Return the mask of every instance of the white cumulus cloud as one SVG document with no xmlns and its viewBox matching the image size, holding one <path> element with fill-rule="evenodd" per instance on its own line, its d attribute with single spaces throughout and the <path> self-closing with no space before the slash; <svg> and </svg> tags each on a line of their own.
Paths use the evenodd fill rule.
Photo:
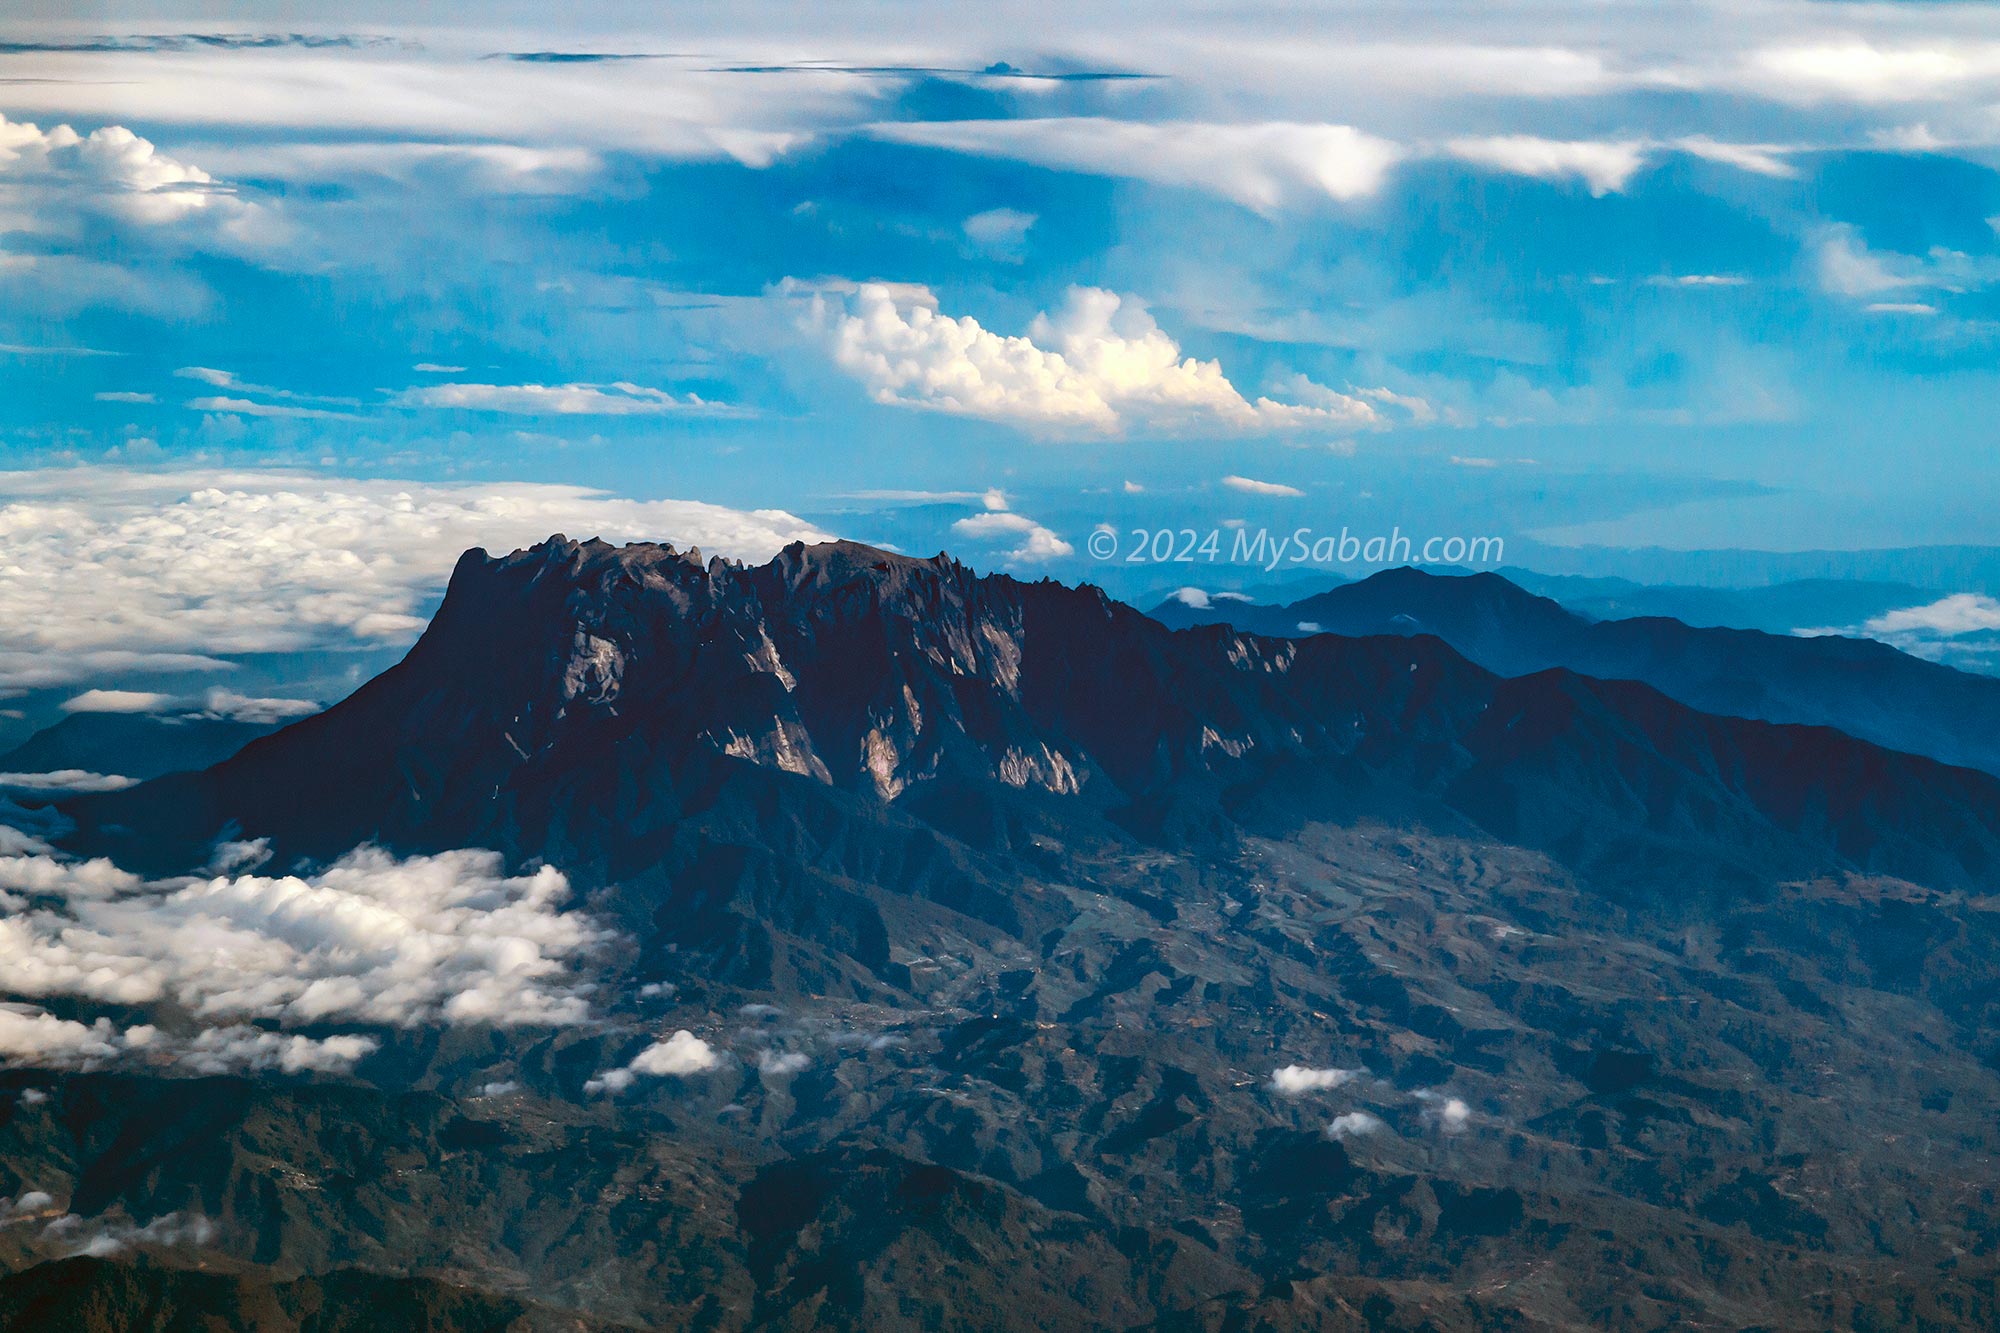
<svg viewBox="0 0 2000 1333">
<path fill-rule="evenodd" d="M 70 996 L 125 1006 L 172 1002 L 202 1020 L 267 1020 L 288 1023 L 563 1025 L 588 1017 L 587 989 L 574 966 L 612 936 L 589 915 L 559 910 L 569 891 L 565 877 L 551 868 L 509 877 L 495 852 L 461 851 L 401 860 L 367 847 L 310 876 L 229 875 L 140 886 L 102 862 L 68 863 L 42 854 L 0 858 L 0 880 L 41 903 L 0 919 L 0 986 L 20 997 Z"/>
<path fill-rule="evenodd" d="M 1294 1064 L 1275 1069 L 1270 1078 L 1271 1089 L 1280 1095 L 1294 1097 L 1313 1092 L 1337 1089 L 1360 1075 L 1360 1070 L 1337 1068 L 1317 1068 Z"/>
<path fill-rule="evenodd" d="M 1352 1111 L 1336 1117 L 1327 1126 L 1327 1134 L 1337 1141 L 1368 1136 L 1378 1132 L 1384 1128 L 1383 1122 L 1377 1117 L 1365 1111 Z"/>
<path fill-rule="evenodd" d="M 1004 422 L 1048 435 L 1118 435 L 1137 427 L 1176 435 L 1198 430 L 1257 433 L 1373 422 L 1375 410 L 1357 398 L 1342 396 L 1332 405 L 1249 400 L 1228 380 L 1218 361 L 1187 357 L 1138 300 L 1098 288 L 1072 287 L 1061 310 L 1036 316 L 1025 335 L 1001 335 L 971 317 L 943 314 L 928 289 L 869 283 L 843 293 L 823 291 L 813 298 L 808 325 L 825 337 L 836 365 L 865 386 L 877 402 Z"/>
<path fill-rule="evenodd" d="M 955 521 L 951 528 L 955 534 L 974 540 L 997 540 L 1012 544 L 1002 557 L 1011 563 L 1032 563 L 1073 555 L 1073 545 L 1048 528 L 1021 514 L 1005 510 L 990 510 Z"/>
<path fill-rule="evenodd" d="M 1464 1132 L 1471 1122 L 1472 1113 L 1468 1104 L 1460 1098 L 1433 1090 L 1421 1090 L 1414 1095 L 1425 1105 L 1424 1116 L 1442 1132 L 1450 1136 Z"/>
<path fill-rule="evenodd" d="M 110 213 L 141 224 L 165 224 L 210 210 L 238 214 L 244 207 L 204 170 L 161 152 L 152 142 L 114 124 L 82 134 L 62 123 L 45 130 L 33 123 L 11 121 L 0 114 L 0 183 L 16 192 L 24 185 L 40 187 L 31 208 L 48 208 L 50 195 L 59 190 L 66 205 Z"/>
<path fill-rule="evenodd" d="M 0 1002 L 0 1064 L 88 1070 L 134 1062 L 195 1075 L 217 1075 L 279 1071 L 292 1074 L 304 1072 L 343 1073 L 380 1045 L 373 1037 L 349 1034 L 318 1038 L 231 1025 L 202 1030 L 191 1037 L 172 1036 L 149 1024 L 120 1028 L 102 1016 L 88 1023 L 62 1018 L 32 1006 Z"/>
<path fill-rule="evenodd" d="M 585 1083 L 587 1093 L 607 1092 L 616 1093 L 629 1089 L 639 1076 L 656 1077 L 686 1077 L 714 1069 L 721 1063 L 721 1056 L 709 1043 L 683 1028 L 664 1040 L 649 1045 L 625 1066 L 602 1073 Z"/>
</svg>

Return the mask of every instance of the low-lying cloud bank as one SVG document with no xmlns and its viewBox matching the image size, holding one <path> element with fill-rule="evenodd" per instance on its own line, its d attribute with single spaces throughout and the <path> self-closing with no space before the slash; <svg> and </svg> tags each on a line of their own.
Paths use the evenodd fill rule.
<svg viewBox="0 0 2000 1333">
<path fill-rule="evenodd" d="M 570 887 L 552 867 L 510 877 L 496 852 L 461 851 L 399 859 L 375 848 L 361 848 L 319 872 L 301 877 L 230 873 L 148 883 L 103 859 L 79 861 L 61 856 L 38 838 L 9 829 L 0 841 L 0 989 L 17 1000 L 63 999 L 129 1008 L 168 1007 L 204 1025 L 192 1036 L 175 1035 L 149 1023 L 122 1027 L 106 1017 L 82 1022 L 23 1003 L 0 1004 L 0 1061 L 87 1069 L 134 1058 L 200 1073 L 347 1069 L 380 1044 L 364 1034 L 314 1035 L 268 1030 L 350 1024 L 389 1028 L 423 1025 L 566 1026 L 589 1020 L 591 988 L 578 966 L 615 936 L 588 913 L 561 911 Z M 260 850 L 255 844 L 230 849 L 229 864 L 253 862 Z"/>
<path fill-rule="evenodd" d="M 50 1068 L 89 1070 L 134 1061 L 204 1075 L 268 1072 L 344 1072 L 381 1045 L 375 1038 L 350 1034 L 321 1038 L 265 1031 L 241 1025 L 207 1029 L 183 1038 L 146 1024 L 121 1028 L 102 1016 L 89 1023 L 65 1019 L 28 1005 L 0 1004 L 0 1062 Z"/>
<path fill-rule="evenodd" d="M 392 645 L 414 640 L 428 602 L 441 590 L 459 553 L 473 546 L 515 550 L 560 531 L 615 541 L 664 540 L 737 559 L 764 560 L 791 540 L 822 541 L 828 535 L 783 510 L 747 511 L 681 500 L 638 501 L 574 486 L 521 483 L 450 485 L 243 471 L 152 473 L 79 466 L 0 474 L 0 535 L 9 557 L 0 567 L 0 693 L 83 684 L 144 672 L 224 670 L 230 655 Z"/>
</svg>

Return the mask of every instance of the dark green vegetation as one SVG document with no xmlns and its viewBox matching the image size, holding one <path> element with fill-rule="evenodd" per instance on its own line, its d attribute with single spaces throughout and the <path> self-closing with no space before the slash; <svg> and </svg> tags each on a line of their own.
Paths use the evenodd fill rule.
<svg viewBox="0 0 2000 1333">
<path fill-rule="evenodd" d="M 59 1266 L 34 1227 L 0 1227 L 0 1325 L 100 1327 L 319 1328 L 379 1300 L 383 1327 L 763 1329 L 1960 1328 L 1994 1322 L 2000 1254 L 1993 1106 L 2000 1097 L 2000 781 L 1819 730 L 1703 716 L 1650 690 L 1555 672 L 1503 681 L 1428 638 L 1265 640 L 1215 627 L 1176 634 L 1091 592 L 1011 582 L 850 546 L 817 547 L 750 570 L 649 549 L 555 543 L 500 561 L 468 556 L 432 629 L 402 667 L 210 772 L 71 803 L 78 847 L 164 870 L 199 863 L 216 833 L 271 838 L 280 862 L 323 859 L 369 839 L 408 852 L 483 845 L 560 864 L 631 943 L 599 961 L 602 1022 L 558 1031 L 392 1031 L 352 1081 L 11 1072 L 0 1085 L 0 1196 L 36 1189 L 88 1219 L 208 1218 L 213 1235 Z M 681 1026 L 728 1055 L 717 1070 L 590 1096 L 585 1081 Z M 1287 1093 L 1270 1076 L 1290 1065 L 1354 1072 Z"/>
</svg>

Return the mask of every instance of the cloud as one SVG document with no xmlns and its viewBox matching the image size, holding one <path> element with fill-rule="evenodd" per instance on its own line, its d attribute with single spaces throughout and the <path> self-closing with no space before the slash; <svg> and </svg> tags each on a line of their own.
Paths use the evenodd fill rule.
<svg viewBox="0 0 2000 1333">
<path fill-rule="evenodd" d="M 1751 53 L 1740 81 L 1777 97 L 1799 101 L 1838 100 L 1868 104 L 1915 101 L 1949 96 L 1972 85 L 2000 83 L 2000 42 L 1956 42 L 1934 36 L 1920 45 L 1884 45 L 1857 38 L 1769 46 Z"/>
<path fill-rule="evenodd" d="M 1789 149 L 1781 145 L 1720 142 L 1703 136 L 1690 136 L 1673 141 L 1671 146 L 1693 156 L 1755 174 L 1780 179 L 1795 179 L 1800 173 L 1786 158 Z"/>
<path fill-rule="evenodd" d="M 1259 480 L 1232 474 L 1222 478 L 1222 486 L 1235 491 L 1262 496 L 1299 498 L 1305 495 L 1304 490 L 1285 484 Z"/>
<path fill-rule="evenodd" d="M 1459 1134 L 1469 1127 L 1472 1115 L 1468 1104 L 1461 1099 L 1433 1090 L 1425 1089 L 1414 1094 L 1418 1100 L 1425 1104 L 1424 1116 L 1442 1132 L 1449 1135 Z"/>
<path fill-rule="evenodd" d="M 1872 618 L 1859 625 L 1796 628 L 1793 633 L 1803 636 L 1834 635 L 1875 638 L 1915 656 L 1979 672 L 1990 671 L 2000 637 L 2000 599 L 1981 593 L 1957 593 L 1923 604 L 1895 609 Z"/>
<path fill-rule="evenodd" d="M 102 1016 L 89 1023 L 59 1017 L 32 1006 L 0 1002 L 0 1065 L 91 1070 L 132 1061 L 187 1074 L 208 1076 L 278 1071 L 285 1073 L 344 1073 L 380 1046 L 372 1036 L 340 1035 L 324 1038 L 270 1032 L 239 1025 L 207 1029 L 187 1038 L 170 1035 L 149 1024 L 121 1029 Z"/>
<path fill-rule="evenodd" d="M 780 84 L 679 62 L 521 62 L 478 59 L 508 41 L 500 32 L 469 26 L 453 33 L 427 32 L 421 39 L 299 53 L 281 48 L 51 51 L 10 56 L 10 73 L 33 81 L 36 105 L 88 119 L 259 128 L 268 133 L 210 136 L 240 145 L 232 155 L 242 175 L 263 176 L 247 160 L 254 148 L 289 138 L 306 142 L 321 171 L 407 171 L 436 156 L 468 161 L 503 182 L 548 159 L 609 150 L 673 159 L 733 161 L 765 167 L 830 125 L 857 124 L 879 112 L 880 82 L 861 74 L 809 70 Z M 272 175 L 292 175 L 281 154 Z"/>
<path fill-rule="evenodd" d="M 1834 294 L 1863 298 L 1906 289 L 1969 290 L 2000 282 L 2000 257 L 1971 255 L 1937 246 L 1922 256 L 1870 249 L 1854 226 L 1841 222 L 1820 229 L 1813 251 L 1823 289 Z M 1925 313 L 1907 308 L 1929 303 L 1906 301 L 1877 301 L 1869 306 L 1908 313 Z"/>
<path fill-rule="evenodd" d="M 630 1088 L 638 1076 L 657 1077 L 687 1077 L 714 1069 L 721 1063 L 721 1057 L 710 1044 L 682 1028 L 666 1039 L 649 1045 L 624 1067 L 607 1071 L 586 1082 L 585 1091 L 592 1094 L 601 1092 L 620 1093 Z"/>
<path fill-rule="evenodd" d="M 1437 143 L 1400 144 L 1344 125 L 1284 123 L 1223 124 L 1050 118 L 877 125 L 870 132 L 891 141 L 1025 161 L 1045 166 L 1204 190 L 1266 214 L 1326 197 L 1349 203 L 1380 193 L 1393 169 L 1407 159 L 1442 156 L 1488 169 L 1545 180 L 1581 179 L 1596 196 L 1622 191 L 1652 151 L 1676 151 L 1762 176 L 1791 180 L 1799 173 L 1785 158 L 1795 150 L 1787 145 L 1722 141 L 1703 135 L 1663 139 L 1563 140 L 1520 134 L 1453 137 Z"/>
<path fill-rule="evenodd" d="M 672 413 L 716 415 L 742 411 L 724 404 L 707 401 L 694 394 L 676 395 L 667 391 L 622 381 L 608 384 L 509 385 L 450 383 L 408 388 L 393 396 L 390 403 L 402 407 L 458 410 L 517 415 L 654 415 Z"/>
<path fill-rule="evenodd" d="M 1893 267 L 1889 259 L 1871 252 L 1852 226 L 1842 224 L 1825 229 L 1817 245 L 1817 264 L 1822 285 L 1827 291 L 1850 296 L 1865 296 L 1914 284 L 1919 280 L 1906 264 Z"/>
<path fill-rule="evenodd" d="M 314 701 L 288 698 L 247 696 L 216 686 L 200 695 L 191 697 L 154 692 L 99 688 L 87 690 L 64 701 L 59 706 L 64 713 L 155 714 L 169 713 L 213 719 L 271 724 L 308 716 L 320 711 L 322 706 Z"/>
<path fill-rule="evenodd" d="M 1133 179 L 1215 193 L 1263 213 L 1312 197 L 1352 202 L 1375 194 L 1403 152 L 1396 144 L 1345 125 L 1278 122 L 1243 124 L 1172 122 L 1154 123 L 1096 118 L 1034 119 L 882 124 L 870 132 L 889 141 L 1025 161 L 1049 167 Z"/>
<path fill-rule="evenodd" d="M 1928 604 L 1893 610 L 1867 621 L 1863 629 L 1872 635 L 1924 634 L 1950 636 L 1984 632 L 2000 632 L 2000 600 L 1983 594 L 1959 593 Z"/>
<path fill-rule="evenodd" d="M 245 208 L 204 170 L 159 151 L 153 143 L 116 124 L 81 135 L 64 123 L 44 131 L 36 124 L 10 121 L 0 113 L 0 183 L 17 188 L 26 183 L 47 191 L 36 198 L 34 208 L 48 208 L 52 192 L 60 191 L 65 205 L 103 212 L 144 226 L 170 224 L 210 210 L 238 214 Z"/>
<path fill-rule="evenodd" d="M 1375 1116 L 1364 1111 L 1354 1111 L 1335 1117 L 1328 1125 L 1327 1134 L 1337 1141 L 1370 1136 L 1384 1129 L 1384 1123 Z"/>
<path fill-rule="evenodd" d="M 248 723 L 273 724 L 299 719 L 321 711 L 322 705 L 315 701 L 281 697 L 247 696 L 216 686 L 202 695 L 200 711 L 204 716 Z"/>
<path fill-rule="evenodd" d="M 101 391 L 93 395 L 94 400 L 100 402 L 128 404 L 151 404 L 156 402 L 156 396 L 149 392 L 127 391 Z"/>
<path fill-rule="evenodd" d="M 1630 141 L 1557 141 L 1527 134 L 1454 138 L 1444 145 L 1447 154 L 1467 162 L 1509 173 L 1547 180 L 1581 179 L 1594 197 L 1619 192 L 1644 165 L 1644 144 Z"/>
<path fill-rule="evenodd" d="M 177 702 L 175 696 L 161 693 L 115 689 L 90 689 L 68 699 L 60 705 L 61 711 L 68 713 L 92 713 L 141 714 L 162 711 Z"/>
<path fill-rule="evenodd" d="M 1176 590 L 1172 595 L 1172 599 L 1191 609 L 1207 609 L 1212 605 L 1210 595 L 1200 587 L 1188 586 Z"/>
<path fill-rule="evenodd" d="M 9 1200 L 0 1200 L 0 1226 L 12 1225 L 46 1216 L 55 1206 L 54 1197 L 45 1191 L 30 1189 Z"/>
<path fill-rule="evenodd" d="M 212 413 L 278 419 L 331 420 L 359 420 L 358 414 L 294 404 L 272 404 L 234 396 L 203 396 L 187 400 L 185 406 L 192 410 Z"/>
<path fill-rule="evenodd" d="M 1270 1084 L 1273 1091 L 1282 1096 L 1295 1097 L 1314 1092 L 1336 1089 L 1351 1081 L 1360 1074 L 1360 1070 L 1336 1068 L 1315 1068 L 1293 1064 L 1274 1070 L 1270 1078 Z"/>
<path fill-rule="evenodd" d="M 1740 275 L 1700 273 L 1673 275 L 1656 275 L 1645 280 L 1648 285 L 1666 287 L 1697 288 L 1740 287 L 1748 284 L 1748 279 Z"/>
<path fill-rule="evenodd" d="M 1011 262 L 1020 262 L 1024 256 L 1027 233 L 1037 220 L 1037 215 L 1009 208 L 996 208 L 971 215 L 961 224 L 964 234 L 982 253 Z"/>
<path fill-rule="evenodd" d="M 588 991 L 571 969 L 612 938 L 609 931 L 586 914 L 560 910 L 570 890 L 564 876 L 550 868 L 508 877 L 496 852 L 460 851 L 401 859 L 364 847 L 314 875 L 273 877 L 244 874 L 143 886 L 105 885 L 117 872 L 98 863 L 67 864 L 70 879 L 89 879 L 89 892 L 67 892 L 61 882 L 38 897 L 60 899 L 0 919 L 0 975 L 8 992 L 27 997 L 68 996 L 123 1006 L 171 1002 L 202 1020 L 268 1020 L 291 1024 L 353 1022 L 404 1027 L 425 1023 L 555 1026 L 580 1022 L 589 1015 Z M 43 857 L 0 858 L 0 876 L 36 893 L 32 880 L 52 874 Z"/>
<path fill-rule="evenodd" d="M 1071 556 L 1075 547 L 1054 532 L 1024 515 L 1004 510 L 989 510 L 957 521 L 952 526 L 952 531 L 959 536 L 974 540 L 1001 540 L 1015 543 L 1004 554 L 1003 559 L 1019 563 L 1031 563 Z"/>
<path fill-rule="evenodd" d="M 1343 424 L 1374 417 L 1367 405 L 1343 397 L 1340 407 L 1247 400 L 1224 375 L 1218 362 L 1186 357 L 1138 300 L 1101 289 L 1072 286 L 1060 311 L 1037 316 L 1024 337 L 992 333 L 970 316 L 943 315 L 929 289 L 870 283 L 844 293 L 820 292 L 812 301 L 808 327 L 824 335 L 836 365 L 867 387 L 876 402 L 999 421 L 1045 435 L 1118 435 L 1137 427 L 1174 435 L 1199 430 L 1257 433 Z"/>
<path fill-rule="evenodd" d="M 258 181 L 277 180 L 323 190 L 336 183 L 357 194 L 385 184 L 433 195 L 559 196 L 577 194 L 599 185 L 605 169 L 602 155 L 587 148 L 506 143 L 477 143 L 362 141 L 340 143 L 263 141 L 206 147 L 203 157 L 219 168 Z"/>
<path fill-rule="evenodd" d="M 40 772 L 0 772 L 0 788 L 12 788 L 37 792 L 86 793 L 117 791 L 135 785 L 137 780 L 120 775 L 103 774 L 81 769 L 60 769 Z"/>
<path fill-rule="evenodd" d="M 85 1217 L 69 1213 L 52 1220 L 42 1233 L 43 1240 L 61 1246 L 66 1257 L 108 1257 L 124 1253 L 136 1245 L 167 1247 L 204 1246 L 212 1244 L 219 1231 L 214 1223 L 202 1215 L 171 1212 L 141 1225 L 116 1217 Z"/>
<path fill-rule="evenodd" d="M 0 536 L 9 557 L 0 564 L 0 688 L 47 688 L 120 673 L 224 668 L 216 654 L 304 651 L 412 641 L 423 623 L 418 614 L 442 588 L 459 553 L 474 545 L 502 551 L 531 544 L 556 531 L 592 533 L 613 541 L 668 540 L 737 558 L 765 560 L 790 540 L 824 541 L 826 534 L 782 510 L 744 511 L 687 501 L 634 501 L 579 487 L 518 483 L 455 485 L 330 478 L 275 472 L 140 473 L 103 467 L 0 473 Z"/>
<path fill-rule="evenodd" d="M 118 868 L 106 858 L 77 861 L 55 857 L 46 845 L 33 841 L 0 855 L 0 889 L 40 897 L 59 897 L 65 899 L 107 899 L 137 891 L 142 886 L 140 878 Z M 11 911 L 22 910 L 18 898 L 5 904 Z"/>
<path fill-rule="evenodd" d="M 782 1052 L 767 1050 L 760 1054 L 758 1061 L 759 1074 L 766 1079 L 788 1078 L 805 1070 L 811 1063 L 810 1057 L 801 1052 Z"/>
</svg>

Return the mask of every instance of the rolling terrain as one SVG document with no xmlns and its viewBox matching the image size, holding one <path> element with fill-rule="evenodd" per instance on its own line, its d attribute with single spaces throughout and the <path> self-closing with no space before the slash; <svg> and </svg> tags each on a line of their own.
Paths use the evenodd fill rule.
<svg viewBox="0 0 2000 1333">
<path fill-rule="evenodd" d="M 151 1055 L 0 1073 L 1 1327 L 70 1305 L 107 1328 L 137 1309 L 218 1311 L 219 1327 L 332 1328 L 330 1291 L 423 1311 L 429 1327 L 759 1329 L 1966 1327 L 1995 1319 L 2000 1259 L 1990 1108 L 2000 1093 L 2000 778 L 1873 745 L 1844 731 L 1701 713 L 1646 685 L 1554 670 L 1498 675 L 1429 636 L 1271 638 L 1220 625 L 1174 631 L 1091 590 L 1017 581 L 845 544 L 790 548 L 767 566 L 557 539 L 504 558 L 468 553 L 432 626 L 404 661 L 341 703 L 206 769 L 67 803 L 62 852 L 174 877 L 245 845 L 301 876 L 365 843 L 408 858 L 487 847 L 513 867 L 556 866 L 604 938 L 574 964 L 587 1017 L 512 1023 L 378 1022 L 352 1071 L 188 1074 Z M 190 1038 L 206 1021 L 196 1001 L 115 1009 Z M 706 1055 L 672 1066 L 651 1054 L 677 1032 Z"/>
</svg>

